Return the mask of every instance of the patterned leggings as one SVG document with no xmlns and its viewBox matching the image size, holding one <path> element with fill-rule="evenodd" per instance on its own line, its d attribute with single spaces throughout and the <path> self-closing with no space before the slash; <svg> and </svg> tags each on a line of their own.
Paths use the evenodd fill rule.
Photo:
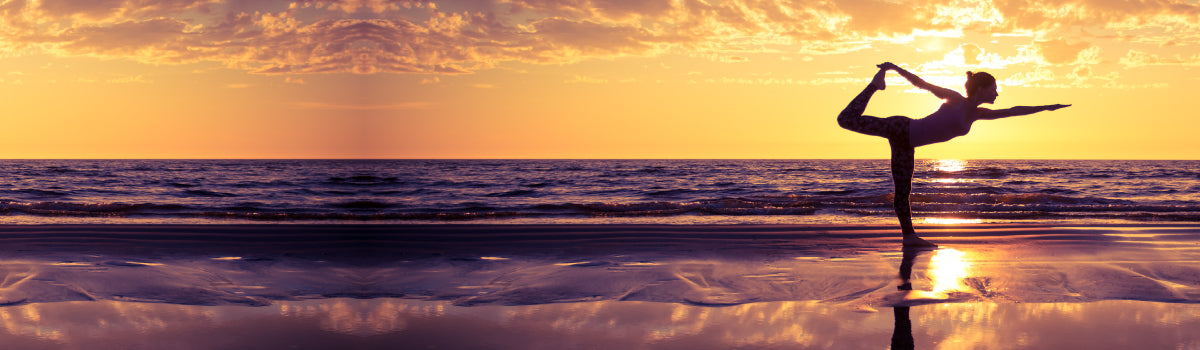
<svg viewBox="0 0 1200 350">
<path fill-rule="evenodd" d="M 911 193 L 911 182 L 914 171 L 914 150 L 909 141 L 909 125 L 912 119 L 902 116 L 895 116 L 884 118 L 862 115 L 871 97 L 878 88 L 869 86 L 856 96 L 850 103 L 839 115 L 837 119 L 840 127 L 863 134 L 883 137 L 889 140 L 891 151 L 891 169 L 895 192 L 893 206 L 901 225 L 903 235 L 915 234 L 911 218 L 911 207 L 909 197 Z"/>
</svg>

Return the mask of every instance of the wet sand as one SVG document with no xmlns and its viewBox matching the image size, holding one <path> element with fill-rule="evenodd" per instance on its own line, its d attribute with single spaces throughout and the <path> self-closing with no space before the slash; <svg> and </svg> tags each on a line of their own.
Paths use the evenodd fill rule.
<svg viewBox="0 0 1200 350">
<path fill-rule="evenodd" d="M 898 291 L 898 271 L 903 258 L 896 229 L 886 226 L 645 226 L 632 225 L 462 226 L 414 226 L 399 230 L 407 244 L 398 287 L 409 305 L 403 317 L 408 327 L 399 332 L 407 343 L 444 348 L 546 349 L 567 348 L 598 349 L 857 348 L 1044 349 L 1081 348 L 1196 348 L 1200 289 L 1200 225 L 1109 224 L 1105 225 L 983 225 L 918 227 L 925 237 L 941 246 L 914 256 L 913 291 Z"/>
<path fill-rule="evenodd" d="M 514 306 L 454 306 L 451 302 L 406 301 L 400 319 L 405 326 L 394 334 L 412 349 L 864 349 L 1192 349 L 1200 347 L 1200 305 L 1115 300 L 1087 303 L 952 303 L 903 308 L 885 308 L 868 312 L 816 301 L 754 303 L 721 307 L 698 306 L 670 303 L 605 301 Z M 892 341 L 896 338 L 909 337 L 912 348 Z"/>
<path fill-rule="evenodd" d="M 157 303 L 106 301 L 82 301 L 27 304 L 0 308 L 0 341 L 6 349 L 309 349 L 397 349 L 405 325 L 399 312 L 409 307 L 404 301 L 393 299 L 358 299 L 333 298 L 329 299 L 294 301 L 277 301 L 268 306 L 254 307 L 235 305 L 206 306 Z"/>
<path fill-rule="evenodd" d="M 359 348 L 389 348 L 399 343 L 442 348 L 548 349 L 569 348 L 884 348 L 904 328 L 917 347 L 982 348 L 1074 348 L 1118 344 L 1117 348 L 1195 348 L 1196 305 L 1200 298 L 1200 225 L 1109 224 L 1075 226 L 991 224 L 917 227 L 938 249 L 912 256 L 914 291 L 898 291 L 898 271 L 903 259 L 898 232 L 891 226 L 635 225 L 65 225 L 0 226 L 0 338 L 13 337 L 12 343 L 59 348 L 158 348 L 139 341 L 156 338 L 161 344 L 197 344 L 193 348 L 227 348 L 242 341 L 216 344 L 217 339 L 248 339 L 244 344 L 280 346 L 344 343 Z M 122 331 L 87 331 L 128 323 Z"/>
<path fill-rule="evenodd" d="M 701 226 L 550 225 L 546 226 L 421 226 L 402 228 L 399 235 L 409 242 L 400 266 L 400 293 L 411 298 L 452 301 L 456 305 L 520 305 L 601 300 L 646 301 L 715 306 L 777 301 L 824 301 L 865 309 L 882 306 L 919 304 L 922 300 L 962 302 L 1086 302 L 1108 300 L 1137 300 L 1179 303 L 1200 302 L 1200 225 L 1100 225 L 1065 227 L 1042 225 L 993 225 L 920 227 L 923 236 L 942 247 L 916 257 L 913 272 L 914 292 L 897 298 L 898 274 L 902 256 L 898 232 L 885 226 Z"/>
</svg>

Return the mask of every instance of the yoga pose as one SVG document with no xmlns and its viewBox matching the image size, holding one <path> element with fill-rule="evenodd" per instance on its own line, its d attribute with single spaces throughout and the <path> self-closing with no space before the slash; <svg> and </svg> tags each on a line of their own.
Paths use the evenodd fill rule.
<svg viewBox="0 0 1200 350">
<path fill-rule="evenodd" d="M 891 169 L 895 190 L 893 206 L 901 225 L 904 245 L 915 246 L 934 246 L 917 237 L 912 224 L 909 198 L 914 167 L 914 148 L 922 146 L 942 142 L 967 134 L 974 122 L 978 120 L 994 119 L 1031 114 L 1043 111 L 1052 111 L 1071 105 L 1020 106 L 1004 109 L 993 110 L 979 107 L 983 103 L 994 103 L 998 95 L 996 81 L 989 73 L 967 73 L 966 98 L 955 91 L 928 83 L 917 76 L 889 62 L 878 65 L 880 69 L 871 82 L 838 116 L 838 122 L 841 127 L 859 133 L 887 138 L 891 148 Z M 945 102 L 933 114 L 917 120 L 902 116 L 884 118 L 862 115 L 870 99 L 876 91 L 885 89 L 885 76 L 888 70 L 894 70 L 916 87 L 928 91 Z"/>
</svg>

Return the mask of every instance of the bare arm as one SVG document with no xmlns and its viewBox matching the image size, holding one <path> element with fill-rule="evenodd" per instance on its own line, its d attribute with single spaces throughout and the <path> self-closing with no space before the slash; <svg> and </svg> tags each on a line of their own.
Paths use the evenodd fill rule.
<svg viewBox="0 0 1200 350">
<path fill-rule="evenodd" d="M 1053 105 L 1033 106 L 1018 106 L 1006 109 L 992 110 L 984 108 L 980 108 L 977 113 L 977 119 L 983 120 L 992 119 L 997 119 L 1015 116 L 1027 115 L 1044 111 L 1052 111 L 1070 106 L 1071 105 L 1058 104 Z"/>
<path fill-rule="evenodd" d="M 909 81 L 915 87 L 929 91 L 939 98 L 944 100 L 959 99 L 963 98 L 961 94 L 953 90 L 945 88 L 929 83 L 912 73 L 890 62 L 886 62 L 877 66 L 882 69 L 894 70 Z"/>
</svg>

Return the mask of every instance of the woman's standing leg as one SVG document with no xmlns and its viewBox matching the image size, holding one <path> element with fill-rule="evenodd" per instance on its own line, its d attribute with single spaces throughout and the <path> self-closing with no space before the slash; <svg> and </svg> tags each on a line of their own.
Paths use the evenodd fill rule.
<svg viewBox="0 0 1200 350">
<path fill-rule="evenodd" d="M 901 225 L 903 236 L 915 235 L 911 217 L 911 206 L 910 202 L 911 186 L 915 163 L 915 150 L 907 143 L 907 137 L 898 137 L 889 139 L 891 148 L 891 171 L 895 189 L 893 206 Z"/>
<path fill-rule="evenodd" d="M 904 126 L 903 132 L 899 133 L 895 137 L 889 138 L 892 152 L 891 165 L 893 180 L 895 186 L 894 203 L 894 208 L 901 225 L 903 246 L 923 248 L 936 248 L 937 245 L 920 238 L 916 235 L 911 218 L 912 214 L 910 200 L 912 178 L 915 166 L 914 151 L 908 140 L 907 123 L 896 123 Z M 888 119 L 909 121 L 909 118 L 897 116 Z"/>
</svg>

